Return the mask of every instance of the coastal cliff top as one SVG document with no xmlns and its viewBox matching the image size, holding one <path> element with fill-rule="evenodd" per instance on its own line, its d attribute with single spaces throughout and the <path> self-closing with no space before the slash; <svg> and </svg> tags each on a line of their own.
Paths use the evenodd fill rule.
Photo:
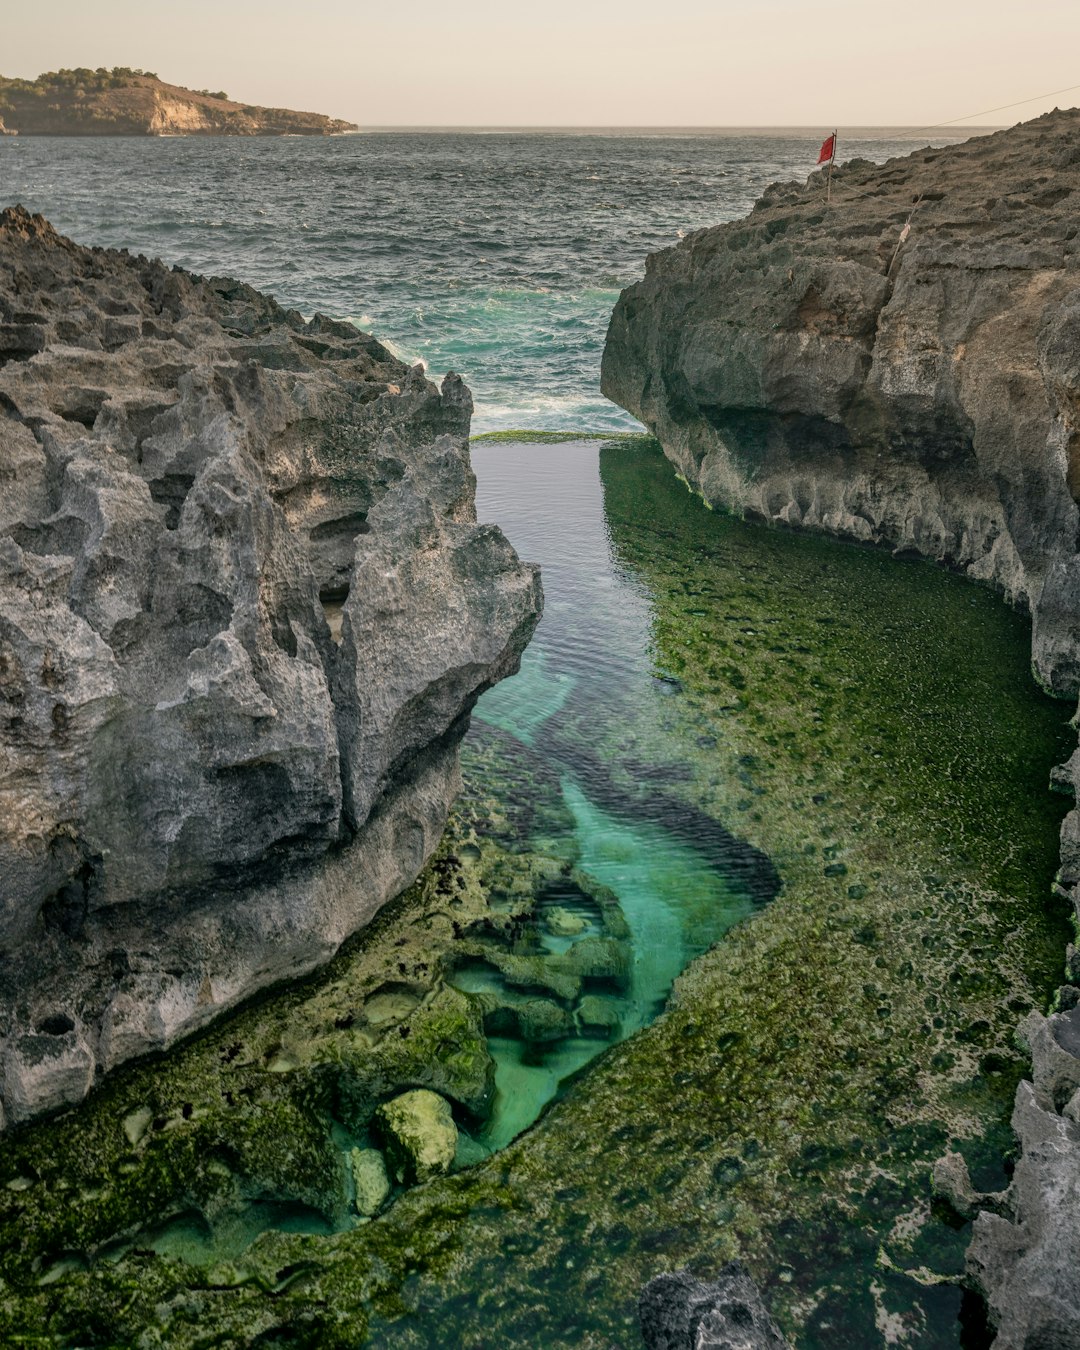
<svg viewBox="0 0 1080 1350">
<path fill-rule="evenodd" d="M 314 113 L 249 105 L 230 99 L 224 91 L 194 90 L 160 80 L 156 74 L 122 67 L 90 69 L 80 68 L 44 73 L 32 81 L 0 76 L 0 127 L 9 135 L 329 135 L 358 130 L 354 124 Z"/>
<path fill-rule="evenodd" d="M 1067 201 L 1080 177 L 1080 109 L 1055 110 L 1031 121 L 947 147 L 927 147 L 879 164 L 857 156 L 834 166 L 830 202 L 826 196 L 826 169 L 811 172 L 805 184 L 782 180 L 767 187 L 747 218 L 695 231 L 661 257 L 699 249 L 703 241 L 737 251 L 746 242 L 780 244 L 791 227 L 798 227 L 798 253 L 813 252 L 816 241 L 828 241 L 827 249 L 886 273 L 895 259 L 899 230 L 907 223 L 920 234 L 929 226 L 938 236 L 959 230 L 972 244 L 981 235 L 999 242 L 1006 237 L 1062 241 L 1056 226 L 1072 216 Z M 863 221 L 882 227 L 880 236 L 857 227 Z"/>
</svg>

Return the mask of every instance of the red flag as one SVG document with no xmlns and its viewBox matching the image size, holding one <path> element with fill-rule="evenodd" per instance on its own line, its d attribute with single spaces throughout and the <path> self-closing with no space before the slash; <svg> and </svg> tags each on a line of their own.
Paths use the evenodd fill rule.
<svg viewBox="0 0 1080 1350">
<path fill-rule="evenodd" d="M 822 144 L 817 163 L 821 164 L 828 161 L 831 161 L 834 155 L 835 147 L 836 134 L 832 133 Z"/>
</svg>

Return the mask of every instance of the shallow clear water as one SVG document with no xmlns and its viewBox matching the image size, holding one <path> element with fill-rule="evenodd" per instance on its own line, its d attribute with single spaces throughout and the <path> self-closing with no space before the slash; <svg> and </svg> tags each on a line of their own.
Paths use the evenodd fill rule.
<svg viewBox="0 0 1080 1350">
<path fill-rule="evenodd" d="M 462 374 L 477 397 L 476 431 L 513 427 L 589 430 L 634 429 L 634 422 L 599 395 L 599 357 L 617 291 L 643 274 L 645 256 L 697 228 L 744 214 L 765 186 L 778 179 L 803 178 L 815 167 L 819 136 L 511 134 L 385 132 L 322 140 L 0 138 L 0 206 L 16 202 L 46 214 L 60 230 L 83 243 L 130 248 L 200 272 L 236 276 L 309 315 L 317 310 L 354 321 L 439 377 L 450 368 Z M 877 133 L 842 143 L 840 154 L 880 160 L 910 151 L 912 142 Z"/>
<path fill-rule="evenodd" d="M 635 953 L 627 978 L 586 989 L 614 1019 L 610 1040 L 566 998 L 574 1033 L 543 1043 L 495 1031 L 496 1108 L 487 1123 L 461 1112 L 479 1165 L 403 1195 L 373 1224 L 355 1227 L 341 1155 L 353 1142 L 320 1094 L 352 1054 L 358 1004 L 368 1018 L 372 1055 L 419 1038 L 419 995 L 320 986 L 285 994 L 163 1062 L 120 1075 L 73 1118 L 26 1133 L 0 1192 L 9 1297 L 0 1289 L 0 1332 L 60 1320 L 102 1328 L 103 1343 L 134 1344 L 162 1310 L 216 1320 L 315 1326 L 327 1308 L 349 1321 L 350 1344 L 635 1345 L 633 1299 L 658 1267 L 744 1255 L 767 1285 L 769 1298 L 812 1350 L 881 1346 L 883 1324 L 924 1350 L 957 1347 L 959 1293 L 922 1287 L 922 1272 L 947 1279 L 961 1268 L 964 1237 L 933 1218 L 926 1198 L 932 1160 L 950 1145 L 999 1183 L 1010 1098 L 1022 1062 L 1014 1045 L 1016 1018 L 1051 988 L 1065 932 L 1045 902 L 1061 809 L 1044 791 L 1048 765 L 1068 752 L 1064 714 L 1030 685 L 1025 624 L 985 590 L 883 555 L 797 538 L 712 517 L 676 483 L 655 447 L 475 442 L 481 519 L 499 521 L 523 556 L 543 564 L 548 608 L 519 675 L 484 696 L 465 747 L 462 819 L 473 831 L 464 847 L 507 859 L 571 864 L 615 895 Z M 742 212 L 769 180 L 803 173 L 814 164 L 814 138 L 376 135 L 332 141 L 0 141 L 0 190 L 89 243 L 127 244 L 187 266 L 235 275 L 308 312 L 355 318 L 437 374 L 458 368 L 478 395 L 477 429 L 628 427 L 631 421 L 598 396 L 599 349 L 615 292 L 681 232 Z M 535 937 L 543 955 L 602 934 L 596 903 L 575 885 L 554 885 L 538 901 Z M 181 1263 L 204 1264 L 242 1254 L 254 1272 L 235 1303 Z M 458 987 L 502 997 L 508 993 L 489 961 L 462 962 Z M 85 1255 L 140 1225 L 139 1245 L 174 1259 L 116 1250 L 116 1265 Z M 153 1126 L 129 1151 L 117 1125 L 146 1109 Z M 674 1008 L 641 1036 L 685 964 Z M 879 139 L 850 149 L 875 158 L 909 147 Z M 580 925 L 571 937 L 547 925 L 555 906 Z M 512 1142 L 553 1101 L 538 1129 Z M 492 889 L 494 915 L 513 906 Z"/>
<path fill-rule="evenodd" d="M 533 847 L 573 857 L 578 867 L 617 896 L 634 952 L 628 988 L 601 992 L 615 1026 L 611 1038 L 581 1033 L 543 1048 L 504 1036 L 488 1041 L 497 1065 L 495 1109 L 478 1138 L 487 1149 L 505 1147 L 558 1093 L 563 1083 L 615 1040 L 621 1040 L 648 1024 L 661 1009 L 680 971 L 768 897 L 771 872 L 751 879 L 739 875 L 743 850 L 705 817 L 678 832 L 651 817 L 636 793 L 613 794 L 604 743 L 614 725 L 642 716 L 655 718 L 669 699 L 671 686 L 657 676 L 650 653 L 652 613 L 648 595 L 613 555 L 598 468 L 599 445 L 594 442 L 513 445 L 480 441 L 473 444 L 479 519 L 498 521 L 522 556 L 542 563 L 546 613 L 523 660 L 520 674 L 483 695 L 475 714 L 476 721 L 499 729 L 545 760 L 558 775 L 565 833 L 532 838 Z M 469 969 L 456 982 L 468 992 L 503 992 L 497 972 Z M 570 748 L 559 741 L 556 729 L 569 717 L 582 729 Z M 466 744 L 465 775 L 481 773 Z M 549 935 L 545 940 L 551 950 L 572 945 Z M 654 794 L 653 815 L 662 799 Z"/>
</svg>

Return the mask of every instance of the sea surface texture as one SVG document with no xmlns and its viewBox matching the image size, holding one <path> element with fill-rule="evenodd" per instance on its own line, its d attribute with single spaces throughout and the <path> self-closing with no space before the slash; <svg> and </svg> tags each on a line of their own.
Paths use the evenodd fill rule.
<svg viewBox="0 0 1080 1350">
<path fill-rule="evenodd" d="M 815 167 L 820 137 L 810 132 L 799 135 L 693 134 L 666 135 L 388 132 L 319 140 L 3 138 L 0 142 L 0 200 L 45 213 L 58 230 L 83 243 L 128 248 L 207 274 L 233 275 L 309 315 L 317 311 L 354 321 L 439 378 L 449 368 L 465 377 L 477 400 L 476 432 L 519 427 L 597 431 L 636 428 L 634 420 L 599 395 L 599 361 L 607 322 L 619 290 L 641 276 L 646 255 L 696 229 L 744 214 L 770 182 L 803 177 Z M 912 140 L 874 130 L 839 141 L 839 156 L 880 160 L 911 151 Z"/>
<path fill-rule="evenodd" d="M 652 1274 L 687 1265 L 703 1277 L 739 1256 L 799 1350 L 957 1349 L 986 1343 L 959 1283 L 969 1226 L 933 1201 L 932 1162 L 950 1148 L 962 1152 L 980 1189 L 1004 1184 L 1012 1094 L 1024 1067 L 1015 1022 L 1052 995 L 1068 929 L 1049 899 L 1064 801 L 1047 791 L 1049 767 L 1069 753 L 1068 712 L 1031 682 L 1027 623 L 987 589 L 927 564 L 721 517 L 685 491 L 657 446 L 597 393 L 600 348 L 616 290 L 640 274 L 645 254 L 687 231 L 745 211 L 766 183 L 813 168 L 818 136 L 384 134 L 325 141 L 0 142 L 1 197 L 41 211 L 78 240 L 128 246 L 263 287 L 303 312 L 353 318 L 437 375 L 456 368 L 477 396 L 476 430 L 541 431 L 473 442 L 480 518 L 499 521 L 522 556 L 543 566 L 548 608 L 518 675 L 483 697 L 463 749 L 464 791 L 433 867 L 317 978 L 246 1010 L 159 1062 L 121 1071 L 76 1112 L 15 1136 L 0 1163 L 0 1341 L 49 1334 L 92 1345 L 296 1343 L 335 1347 L 638 1347 L 636 1296 Z M 369 1204 L 376 1102 L 420 1085 L 451 1101 L 457 1135 L 453 1171 L 419 1186 L 396 1174 Z M 903 152 L 911 143 L 878 137 L 846 148 L 869 159 Z"/>
</svg>

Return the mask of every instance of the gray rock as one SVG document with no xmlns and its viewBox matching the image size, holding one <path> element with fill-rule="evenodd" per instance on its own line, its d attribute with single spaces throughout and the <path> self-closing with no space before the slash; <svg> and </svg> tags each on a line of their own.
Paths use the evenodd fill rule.
<svg viewBox="0 0 1080 1350">
<path fill-rule="evenodd" d="M 1075 1036 L 1075 1014 L 1043 1019 L 1034 1013 L 1023 1025 L 1034 1057 L 1035 1083 L 1021 1082 L 1017 1091 L 1012 1123 L 1022 1150 L 1008 1189 L 999 1195 L 981 1198 L 967 1259 L 968 1276 L 985 1295 L 996 1331 L 995 1350 L 1076 1350 L 1080 1345 L 1080 1170 L 1080 1095 L 1076 1071 L 1080 1061 L 1064 1050 L 1057 1038 Z"/>
<path fill-rule="evenodd" d="M 190 1032 L 260 988 L 313 969 L 415 877 L 439 839 L 457 783 L 457 746 L 479 693 L 515 668 L 541 609 L 539 579 L 494 526 L 476 525 L 468 440 L 472 398 L 454 374 L 437 387 L 354 327 L 318 315 L 310 322 L 239 282 L 202 279 L 139 257 L 79 248 L 18 208 L 0 214 L 0 736 L 0 1100 L 9 1125 L 79 1098 L 101 1072 Z"/>
<path fill-rule="evenodd" d="M 602 389 L 646 424 L 683 475 L 710 503 L 758 518 L 883 545 L 947 562 L 993 582 L 1034 611 L 1034 659 L 1041 678 L 1056 692 L 1075 695 L 1080 687 L 1075 617 L 1080 607 L 1076 448 L 1080 425 L 1080 163 L 1067 153 L 1080 131 L 1080 113 L 1073 109 L 943 150 L 923 150 L 881 166 L 845 165 L 829 207 L 819 178 L 764 197 L 746 219 L 697 232 L 648 259 L 645 279 L 623 292 L 612 317 L 603 360 Z"/>
<path fill-rule="evenodd" d="M 640 1295 L 638 1310 L 643 1339 L 649 1350 L 790 1350 L 789 1344 L 765 1307 L 753 1282 L 740 1262 L 734 1261 L 723 1267 L 714 1282 L 708 1283 L 697 1280 L 686 1271 L 660 1275 L 649 1282 Z"/>
<path fill-rule="evenodd" d="M 611 321 L 603 362 L 603 390 L 648 425 L 685 479 L 710 503 L 762 520 L 922 554 L 995 584 L 1033 614 L 1033 671 L 1051 692 L 1074 698 L 1080 689 L 1080 293 L 1080 158 L 1075 151 L 1080 115 L 1074 108 L 944 150 L 923 150 L 881 166 L 851 163 L 839 171 L 831 207 L 823 199 L 820 180 L 771 187 L 746 219 L 699 232 L 648 260 L 645 279 L 622 294 Z M 1032 1048 L 1034 1083 L 1020 1084 L 1013 1121 L 1023 1152 L 1010 1189 L 999 1196 L 976 1193 L 959 1158 L 944 1159 L 935 1173 L 938 1188 L 975 1221 L 968 1274 L 986 1296 L 1001 1350 L 1080 1347 L 1080 1050 L 1079 963 L 1071 959 L 1057 1014 L 1029 1018 L 1022 1030 Z M 1064 819 L 1057 889 L 1080 911 L 1080 811 Z M 1080 799 L 1080 754 L 1055 771 L 1054 786 Z"/>
</svg>

